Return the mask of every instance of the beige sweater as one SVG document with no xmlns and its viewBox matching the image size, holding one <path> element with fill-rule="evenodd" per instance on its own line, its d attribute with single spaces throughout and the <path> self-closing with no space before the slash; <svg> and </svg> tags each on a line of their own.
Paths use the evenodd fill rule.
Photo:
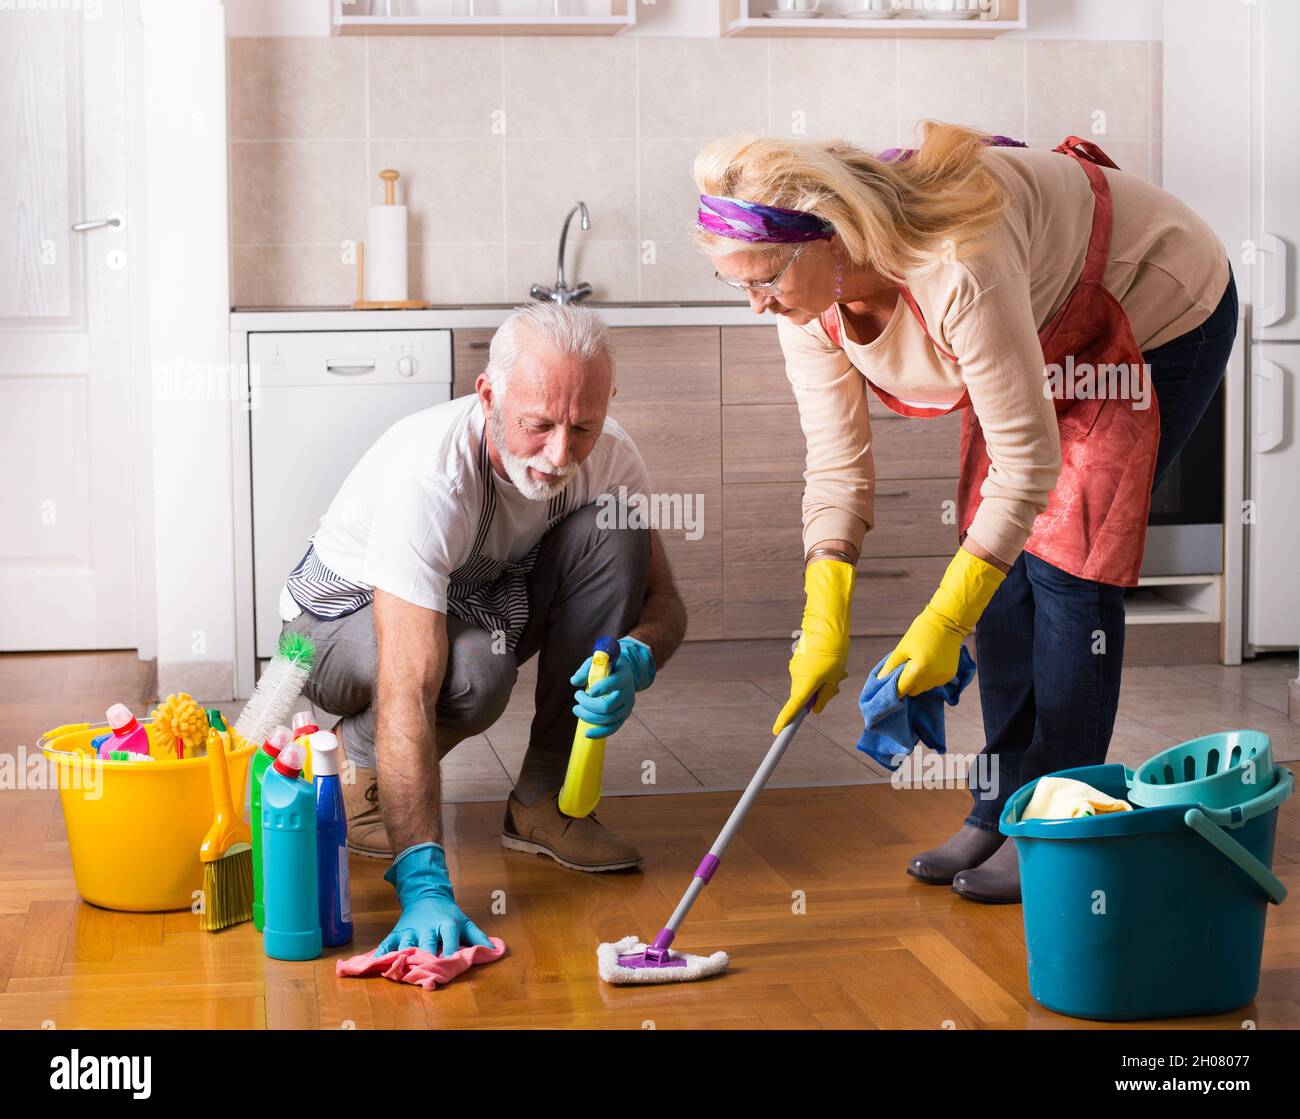
<svg viewBox="0 0 1300 1119">
<path fill-rule="evenodd" d="M 778 330 L 807 445 L 803 518 L 805 548 L 828 538 L 859 543 L 873 524 L 874 475 L 867 379 L 907 403 L 953 404 L 966 390 L 985 435 L 991 464 L 969 537 L 1007 564 L 1015 561 L 1056 483 L 1061 461 L 1054 405 L 1044 392 L 1044 361 L 1037 334 L 1068 296 L 1082 269 L 1094 209 L 1089 179 L 1071 157 L 1043 150 L 991 147 L 984 158 L 1008 195 L 1008 205 L 984 252 L 906 279 L 936 341 L 960 360 L 955 364 L 937 352 L 900 296 L 883 333 L 866 345 L 854 343 L 842 329 L 846 349 L 835 347 L 817 319 L 803 326 L 778 317 Z M 1112 244 L 1103 282 L 1127 312 L 1142 350 L 1150 350 L 1200 325 L 1215 308 L 1228 283 L 1228 255 L 1208 225 L 1172 195 L 1134 176 L 1105 169 L 1115 205 Z"/>
</svg>

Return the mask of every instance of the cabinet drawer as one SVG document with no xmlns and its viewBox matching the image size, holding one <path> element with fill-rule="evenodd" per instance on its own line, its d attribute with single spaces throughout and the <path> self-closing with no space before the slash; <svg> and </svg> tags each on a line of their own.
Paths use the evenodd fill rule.
<svg viewBox="0 0 1300 1119">
<path fill-rule="evenodd" d="M 724 632 L 726 638 L 789 638 L 800 625 L 804 603 L 802 562 L 798 559 L 784 562 L 728 563 L 724 569 Z M 853 604 L 851 633 L 855 636 L 900 636 L 932 596 L 950 559 L 947 555 L 934 557 L 862 560 L 859 564 Z"/>
<path fill-rule="evenodd" d="M 751 327 L 723 327 L 721 333 L 722 377 L 722 399 L 725 404 L 789 404 L 793 402 L 793 394 L 786 376 L 784 355 L 781 349 L 775 325 L 756 325 Z"/>
<path fill-rule="evenodd" d="M 953 555 L 958 545 L 955 517 L 955 485 L 949 479 L 915 479 L 903 481 L 887 480 L 878 484 L 875 502 L 875 528 L 865 536 L 862 551 L 863 558 Z M 801 516 L 802 484 L 734 484 L 723 487 L 723 562 L 765 562 L 800 559 L 803 553 Z"/>
<path fill-rule="evenodd" d="M 806 448 L 795 405 L 758 404 L 722 406 L 723 482 L 791 482 L 803 479 Z M 873 456 L 878 480 L 909 478 L 954 478 L 958 476 L 961 417 L 959 411 L 936 419 L 903 418 L 881 407 L 881 414 L 872 409 Z"/>
<path fill-rule="evenodd" d="M 458 329 L 453 332 L 453 354 L 454 370 L 453 397 L 459 397 L 473 393 L 477 377 L 487 366 L 491 339 L 496 331 L 492 329 Z"/>
<path fill-rule="evenodd" d="M 720 395 L 718 327 L 654 327 L 650 328 L 615 328 L 609 331 L 616 372 L 617 401 L 627 403 L 650 402 L 711 402 L 716 409 Z"/>
</svg>

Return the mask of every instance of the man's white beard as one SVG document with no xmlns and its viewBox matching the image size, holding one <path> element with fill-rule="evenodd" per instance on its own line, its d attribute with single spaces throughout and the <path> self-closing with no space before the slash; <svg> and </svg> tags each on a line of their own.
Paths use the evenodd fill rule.
<svg viewBox="0 0 1300 1119">
<path fill-rule="evenodd" d="M 579 464 L 571 462 L 567 467 L 557 468 L 543 455 L 524 458 L 511 454 L 506 447 L 504 423 L 499 402 L 491 414 L 491 436 L 510 480 L 526 498 L 536 501 L 547 501 L 561 493 L 577 473 Z M 547 482 L 536 482 L 528 476 L 529 467 L 550 476 L 555 481 Z"/>
</svg>

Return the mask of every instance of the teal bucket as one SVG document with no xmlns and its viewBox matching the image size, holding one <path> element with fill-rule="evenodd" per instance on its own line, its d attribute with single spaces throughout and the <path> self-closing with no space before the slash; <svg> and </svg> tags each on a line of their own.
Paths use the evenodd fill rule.
<svg viewBox="0 0 1300 1119">
<path fill-rule="evenodd" d="M 1287 890 L 1271 871 L 1278 807 L 1294 792 L 1291 770 L 1277 765 L 1269 789 L 1252 799 L 1224 810 L 1185 802 L 1066 820 L 1020 820 L 1038 781 L 1023 786 L 1006 802 L 999 829 L 1015 840 L 1019 857 L 1030 995 L 1044 1007 L 1075 1018 L 1120 1021 L 1215 1014 L 1250 1003 L 1257 991 L 1268 904 L 1282 902 Z M 1113 797 L 1125 798 L 1136 775 L 1122 764 L 1075 767 L 1052 775 L 1082 781 Z"/>
</svg>

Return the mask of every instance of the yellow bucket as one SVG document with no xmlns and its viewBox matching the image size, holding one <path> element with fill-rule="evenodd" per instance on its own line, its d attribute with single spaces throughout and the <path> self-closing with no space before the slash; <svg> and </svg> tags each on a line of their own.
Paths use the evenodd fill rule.
<svg viewBox="0 0 1300 1119">
<path fill-rule="evenodd" d="M 92 752 L 91 740 L 109 729 L 106 724 L 64 725 L 45 732 L 36 743 L 55 769 L 77 889 L 84 900 L 104 908 L 139 912 L 190 909 L 204 881 L 198 850 L 214 816 L 207 757 L 137 762 L 99 760 Z M 232 791 L 241 813 L 249 762 L 254 749 L 230 728 L 231 749 L 226 753 Z M 140 720 L 153 743 L 154 729 L 148 720 Z"/>
</svg>

